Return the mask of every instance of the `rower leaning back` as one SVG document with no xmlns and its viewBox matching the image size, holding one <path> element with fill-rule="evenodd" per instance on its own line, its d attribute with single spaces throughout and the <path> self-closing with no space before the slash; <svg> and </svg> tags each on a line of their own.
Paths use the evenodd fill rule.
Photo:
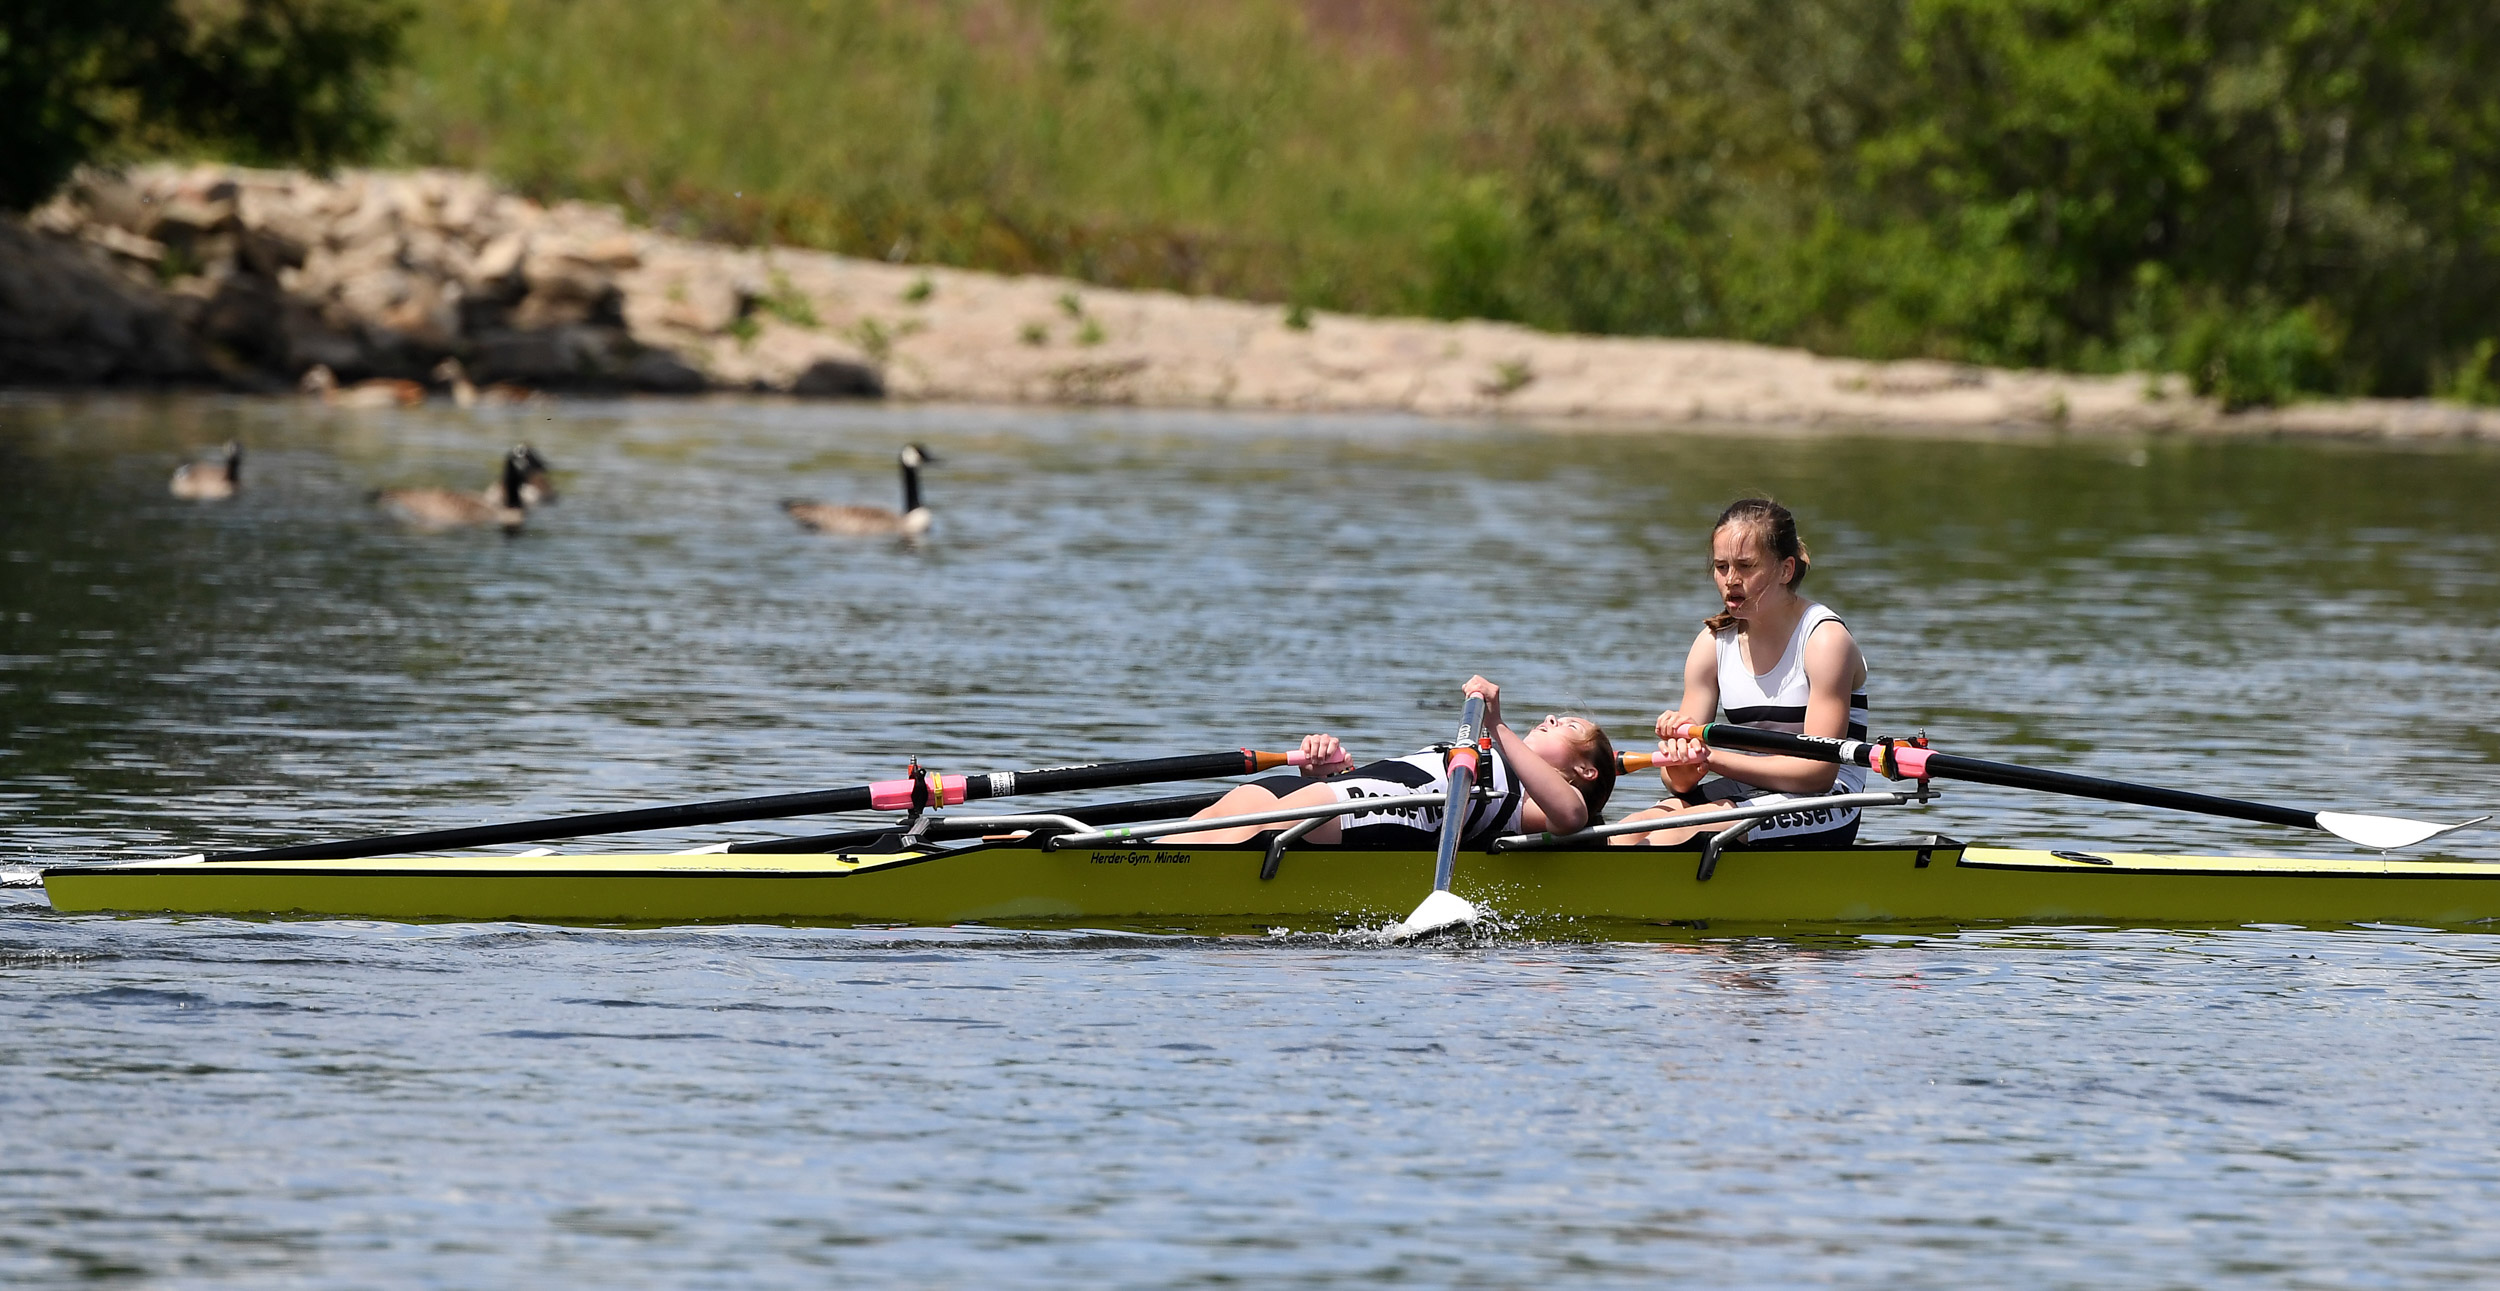
<svg viewBox="0 0 2500 1291">
<path fill-rule="evenodd" d="M 1461 830 L 1466 846 L 1479 846 L 1504 833 L 1574 832 L 1598 821 L 1615 784 L 1617 760 L 1610 740 L 1592 720 L 1575 715 L 1550 715 L 1523 736 L 1509 727 L 1500 713 L 1500 688 L 1480 675 L 1467 681 L 1462 692 L 1488 701 L 1484 720 L 1495 741 L 1483 783 L 1488 795 L 1471 804 Z M 1440 748 L 1358 766 L 1334 736 L 1322 733 L 1304 739 L 1301 777 L 1273 776 L 1237 787 L 1196 815 L 1211 820 L 1281 808 L 1312 807 L 1377 798 L 1446 794 L 1450 782 L 1446 756 Z M 1442 826 L 1439 808 L 1412 806 L 1346 812 L 1311 831 L 1310 842 L 1430 850 L 1437 844 Z M 1285 826 L 1269 824 L 1215 828 L 1169 838 L 1169 842 L 1234 843 Z"/>
</svg>

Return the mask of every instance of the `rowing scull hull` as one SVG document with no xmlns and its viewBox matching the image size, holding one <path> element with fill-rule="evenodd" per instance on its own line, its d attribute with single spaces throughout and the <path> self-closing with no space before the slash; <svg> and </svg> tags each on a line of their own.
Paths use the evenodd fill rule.
<svg viewBox="0 0 2500 1291">
<path fill-rule="evenodd" d="M 44 877 L 53 906 L 63 911 L 637 924 L 729 922 L 1157 926 L 1279 925 L 1300 929 L 1373 926 L 1397 920 L 1429 884 L 1432 853 L 1310 847 L 1288 853 L 1275 879 L 1259 879 L 1264 847 L 1243 845 L 1044 850 L 1010 843 L 929 855 L 614 855 L 225 862 L 189 860 L 52 867 Z M 1453 891 L 1521 927 L 1572 921 L 1831 926 L 1878 923 L 2054 922 L 2188 925 L 2401 923 L 2450 926 L 2500 918 L 2500 866 L 2418 861 L 2216 857 L 2107 853 L 2087 861 L 2074 854 L 1969 847 L 1947 842 L 1817 851 L 1730 851 L 1703 882 L 1689 850 L 1602 848 L 1462 855 Z"/>
</svg>

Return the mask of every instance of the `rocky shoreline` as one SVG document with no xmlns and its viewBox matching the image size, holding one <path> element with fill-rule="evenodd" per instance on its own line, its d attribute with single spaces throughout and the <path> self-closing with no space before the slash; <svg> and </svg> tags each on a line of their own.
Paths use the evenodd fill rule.
<svg viewBox="0 0 2500 1291">
<path fill-rule="evenodd" d="M 0 386 L 289 388 L 317 365 L 345 379 L 424 380 L 457 357 L 477 380 L 551 390 L 780 393 L 800 396 L 1426 414 L 1635 429 L 1686 424 L 2281 433 L 2410 438 L 2500 438 L 2500 411 L 2422 401 L 2348 400 L 2226 415 L 2173 378 L 2009 371 L 1933 362 L 1868 363 L 1742 343 L 1553 335 L 1502 324 L 1366 318 L 787 250 L 723 247 L 629 226 L 614 208 L 574 202 L 544 207 L 469 174 L 442 171 L 302 173 L 166 165 L 83 175 L 27 220 L 0 222 Z"/>
</svg>

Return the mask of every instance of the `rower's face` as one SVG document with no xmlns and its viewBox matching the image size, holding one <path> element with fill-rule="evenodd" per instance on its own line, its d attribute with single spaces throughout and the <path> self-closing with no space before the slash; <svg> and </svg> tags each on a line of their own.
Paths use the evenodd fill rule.
<svg viewBox="0 0 2500 1291">
<path fill-rule="evenodd" d="M 1523 737 L 1523 743 L 1547 762 L 1561 770 L 1577 784 L 1596 780 L 1597 772 L 1593 750 L 1596 732 L 1594 724 L 1581 717 L 1548 715 L 1542 722 Z"/>
<path fill-rule="evenodd" d="M 1726 613 L 1739 618 L 1748 617 L 1766 596 L 1784 586 L 1793 572 L 1794 558 L 1775 559 L 1752 525 L 1728 524 L 1715 531 L 1712 541 L 1712 574 Z"/>
</svg>

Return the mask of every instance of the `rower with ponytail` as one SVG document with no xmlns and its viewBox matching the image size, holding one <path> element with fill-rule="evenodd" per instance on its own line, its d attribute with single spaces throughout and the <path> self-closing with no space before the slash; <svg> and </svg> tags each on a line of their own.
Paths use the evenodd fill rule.
<svg viewBox="0 0 2500 1291">
<path fill-rule="evenodd" d="M 1865 660 L 1847 627 L 1833 611 L 1799 592 L 1812 563 L 1792 512 L 1769 498 L 1752 496 L 1728 505 L 1711 531 L 1711 569 L 1723 610 L 1705 621 L 1685 659 L 1682 699 L 1658 718 L 1659 767 L 1670 797 L 1625 819 L 1658 818 L 1665 827 L 1647 834 L 1617 836 L 1617 844 L 1697 845 L 1699 827 L 1673 828 L 1672 817 L 1681 813 L 1796 797 L 1799 807 L 1758 827 L 1746 840 L 1752 846 L 1829 848 L 1847 846 L 1856 838 L 1858 809 L 1815 807 L 1812 797 L 1863 791 L 1865 770 L 1786 756 L 1764 756 L 1708 747 L 1682 734 L 1686 727 L 1718 720 L 1788 733 L 1865 740 L 1868 733 Z"/>
</svg>

